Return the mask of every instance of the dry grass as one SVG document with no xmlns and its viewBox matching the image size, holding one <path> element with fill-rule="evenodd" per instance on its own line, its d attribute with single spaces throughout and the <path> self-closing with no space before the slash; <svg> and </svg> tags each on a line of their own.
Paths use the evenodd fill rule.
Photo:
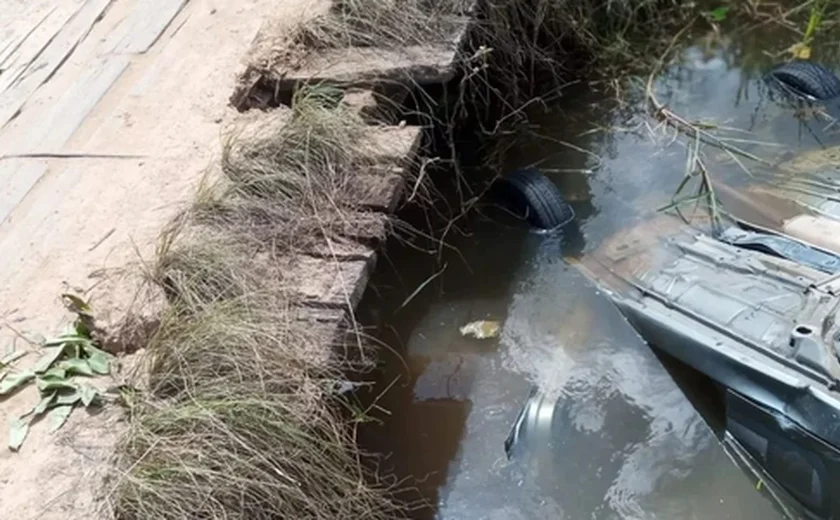
<svg viewBox="0 0 840 520">
<path fill-rule="evenodd" d="M 130 425 L 119 446 L 117 484 L 110 497 L 116 517 L 124 520 L 195 519 L 323 519 L 394 518 L 400 515 L 387 490 L 365 466 L 365 458 L 356 445 L 349 403 L 336 392 L 342 379 L 369 367 L 355 361 L 366 356 L 330 349 L 335 330 L 299 320 L 295 299 L 288 290 L 288 270 L 295 252 L 325 240 L 341 240 L 348 230 L 363 225 L 367 214 L 358 207 L 363 194 L 350 181 L 360 169 L 374 167 L 375 148 L 364 143 L 363 125 L 356 115 L 329 101 L 324 90 L 308 89 L 297 94 L 293 110 L 235 134 L 226 141 L 222 167 L 223 177 L 204 184 L 193 206 L 164 232 L 149 278 L 166 291 L 171 306 L 148 345 L 138 377 L 145 388 L 129 401 Z"/>
<path fill-rule="evenodd" d="M 394 518 L 397 512 L 380 487 L 371 484 L 371 477 L 363 468 L 348 421 L 341 415 L 334 389 L 347 368 L 324 352 L 324 339 L 291 318 L 285 303 L 269 293 L 215 302 L 200 309 L 174 307 L 148 348 L 147 364 L 151 375 L 149 393 L 131 407 L 130 430 L 121 444 L 119 465 L 125 472 L 113 500 L 119 519 L 276 519 Z"/>
<path fill-rule="evenodd" d="M 403 0 L 336 0 L 328 14 L 306 22 L 296 34 L 296 42 L 312 49 L 317 49 L 356 46 L 395 47 L 409 45 L 420 45 L 448 41 L 463 24 L 470 2 L 466 0 Z"/>
<path fill-rule="evenodd" d="M 377 188 L 376 184 L 361 182 L 360 173 L 377 173 L 383 153 L 378 144 L 370 140 L 370 127 L 346 105 L 333 103 L 331 88 L 311 87 L 295 93 L 292 110 L 279 110 L 257 123 L 237 130 L 226 138 L 222 162 L 223 180 L 206 188 L 196 202 L 192 216 L 195 221 L 223 229 L 233 235 L 258 244 L 270 244 L 272 255 L 308 247 L 325 241 L 340 242 L 375 225 L 378 219 L 362 205 Z"/>
<path fill-rule="evenodd" d="M 466 42 L 467 74 L 481 64 L 469 60 L 469 56 L 479 52 L 482 63 L 490 64 L 485 79 L 496 88 L 525 88 L 532 91 L 522 98 L 505 91 L 495 92 L 514 102 L 527 102 L 537 92 L 544 92 L 569 80 L 575 69 L 585 68 L 585 77 L 590 80 L 600 76 L 613 76 L 618 70 L 641 64 L 650 65 L 659 56 L 655 49 L 667 44 L 670 32 L 696 13 L 682 0 L 486 0 L 474 3 L 466 0 L 340 0 L 329 13 L 303 24 L 294 36 L 294 42 L 311 49 L 338 48 L 351 46 L 393 48 L 411 45 L 450 44 L 463 27 L 468 11 L 476 13 Z M 547 79 L 555 80 L 545 85 Z"/>
</svg>

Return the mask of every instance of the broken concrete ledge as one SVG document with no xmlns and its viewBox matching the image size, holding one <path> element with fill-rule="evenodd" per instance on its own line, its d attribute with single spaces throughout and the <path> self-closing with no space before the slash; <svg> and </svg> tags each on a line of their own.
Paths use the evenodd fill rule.
<svg viewBox="0 0 840 520">
<path fill-rule="evenodd" d="M 358 172 L 356 183 L 364 185 L 362 192 L 368 194 L 359 207 L 370 211 L 366 220 L 370 224 L 349 232 L 342 243 L 319 243 L 293 259 L 289 280 L 295 280 L 295 292 L 300 303 L 298 319 L 318 323 L 324 334 L 325 349 L 344 333 L 361 298 L 376 264 L 378 248 L 389 235 L 393 214 L 406 193 L 406 187 L 423 151 L 424 132 L 422 128 L 399 123 L 392 126 L 383 125 L 382 121 L 399 119 L 392 117 L 415 86 L 447 82 L 455 76 L 459 66 L 459 52 L 468 24 L 464 18 L 464 25 L 449 42 L 431 45 L 388 48 L 355 47 L 326 50 L 312 54 L 293 64 L 272 62 L 268 56 L 283 55 L 282 50 L 270 48 L 265 42 L 288 42 L 284 35 L 272 33 L 278 25 L 268 22 L 255 39 L 230 103 L 241 112 L 290 104 L 295 90 L 306 84 L 328 84 L 342 90 L 344 95 L 342 102 L 358 113 L 370 125 L 369 136 L 377 153 L 375 171 Z"/>
<path fill-rule="evenodd" d="M 274 33 L 278 24 L 268 23 L 254 41 L 244 70 L 239 76 L 238 85 L 230 99 L 232 106 L 241 111 L 269 106 L 276 103 L 289 104 L 293 91 L 306 84 L 331 84 L 358 98 L 358 89 L 380 93 L 383 89 L 388 90 L 388 97 L 406 95 L 412 87 L 446 82 L 454 78 L 458 70 L 458 57 L 466 39 L 470 18 L 462 17 L 451 34 L 440 42 L 399 47 L 350 47 L 325 49 L 319 52 L 304 52 L 298 59 L 277 60 L 275 56 L 285 54 L 272 46 L 271 42 L 289 43 L 290 39 Z M 394 85 L 403 85 L 403 89 L 393 89 Z M 399 104 L 401 99 L 392 99 Z"/>
</svg>

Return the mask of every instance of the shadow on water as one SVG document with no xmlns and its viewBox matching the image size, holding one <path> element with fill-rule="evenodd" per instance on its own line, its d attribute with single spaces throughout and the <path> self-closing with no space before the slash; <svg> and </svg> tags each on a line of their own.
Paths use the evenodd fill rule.
<svg viewBox="0 0 840 520">
<path fill-rule="evenodd" d="M 383 349 L 383 362 L 376 385 L 362 396 L 387 411 L 361 429 L 360 440 L 369 450 L 385 454 L 381 466 L 407 481 L 399 496 L 408 502 L 427 501 L 414 517 L 450 519 L 625 518 L 768 519 L 785 517 L 778 508 L 734 462 L 719 441 L 717 390 L 696 372 L 651 351 L 598 291 L 569 266 L 570 257 L 584 257 L 605 239 L 669 204 L 683 179 L 689 143 L 648 115 L 641 95 L 617 99 L 582 86 L 565 92 L 564 100 L 530 116 L 536 130 L 510 153 L 508 168 L 536 166 L 548 174 L 575 207 L 580 231 L 564 236 L 531 234 L 519 226 L 490 217 L 491 211 L 476 211 L 442 254 L 420 252 L 396 241 L 389 242 L 358 316 L 392 352 Z M 789 31 L 773 27 L 732 36 L 702 35 L 656 83 L 657 91 L 671 109 L 691 119 L 713 122 L 730 143 L 777 163 L 799 150 L 838 143 L 837 136 L 813 119 L 797 120 L 798 111 L 772 97 L 759 74 L 773 63 L 760 49 L 777 49 L 794 40 Z M 530 444 L 509 461 L 503 443 L 534 385 L 555 400 L 551 435 Z M 704 158 L 716 178 L 732 184 L 751 182 L 736 158 L 707 151 Z M 500 337 L 481 340 L 461 336 L 459 327 L 476 320 L 499 320 L 504 324 Z M 407 305 L 405 298 L 438 273 Z M 747 215 L 750 208 L 726 207 Z"/>
</svg>

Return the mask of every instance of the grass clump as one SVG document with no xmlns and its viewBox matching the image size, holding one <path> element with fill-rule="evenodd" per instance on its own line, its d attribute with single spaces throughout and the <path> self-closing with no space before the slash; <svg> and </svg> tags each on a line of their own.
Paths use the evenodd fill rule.
<svg viewBox="0 0 840 520">
<path fill-rule="evenodd" d="M 195 205 L 193 217 L 196 221 L 220 228 L 244 240 L 259 244 L 269 244 L 275 253 L 306 248 L 325 241 L 341 241 L 349 235 L 359 236 L 380 220 L 364 206 L 378 187 L 376 183 L 365 182 L 364 174 L 372 174 L 368 179 L 375 179 L 384 151 L 380 144 L 370 139 L 370 129 L 358 114 L 345 105 L 334 101 L 332 88 L 315 86 L 302 89 L 295 93 L 292 109 L 279 111 L 258 123 L 237 131 L 226 138 L 222 162 L 223 181 L 208 189 Z"/>
<path fill-rule="evenodd" d="M 349 405 L 337 390 L 348 375 L 369 368 L 357 352 L 330 349 L 336 329 L 299 318 L 300 306 L 289 289 L 296 253 L 317 244 L 339 239 L 365 223 L 369 215 L 361 207 L 365 192 L 350 180 L 375 166 L 378 147 L 365 141 L 362 122 L 324 89 L 313 88 L 300 90 L 291 109 L 233 135 L 225 144 L 221 178 L 204 185 L 192 208 L 179 217 L 163 235 L 150 279 L 165 290 L 170 307 L 148 345 L 138 374 L 144 389 L 129 401 L 130 425 L 118 448 L 119 478 L 111 496 L 116 518 L 127 520 L 205 519 L 371 519 L 400 517 L 400 509 L 390 500 L 388 490 L 364 465 L 365 458 L 356 445 Z"/>
<path fill-rule="evenodd" d="M 295 41 L 311 49 L 337 48 L 354 46 L 361 47 L 396 47 L 410 45 L 426 45 L 434 43 L 449 42 L 463 24 L 471 3 L 465 0 L 336 0 L 332 5 L 330 12 L 305 23 L 298 30 Z"/>
<path fill-rule="evenodd" d="M 120 447 L 119 466 L 125 470 L 114 498 L 119 519 L 277 519 L 393 518 L 397 512 L 380 488 L 370 484 L 346 420 L 342 416 L 334 389 L 345 367 L 323 354 L 323 339 L 289 317 L 288 309 L 271 294 L 215 302 L 200 309 L 174 308 L 149 346 L 147 361 L 151 376 L 147 397 L 131 407 L 131 426 Z"/>
</svg>

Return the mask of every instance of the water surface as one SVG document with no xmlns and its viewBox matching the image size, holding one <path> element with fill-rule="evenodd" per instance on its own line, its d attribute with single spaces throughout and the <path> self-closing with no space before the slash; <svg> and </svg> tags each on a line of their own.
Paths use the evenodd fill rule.
<svg viewBox="0 0 840 520">
<path fill-rule="evenodd" d="M 658 358 L 600 293 L 569 264 L 570 257 L 583 258 L 605 239 L 634 222 L 646 220 L 671 203 L 686 173 L 686 158 L 696 144 L 652 116 L 642 95 L 622 98 L 584 85 L 568 89 L 557 104 L 531 114 L 535 132 L 510 154 L 508 169 L 535 165 L 550 175 L 577 210 L 579 231 L 561 236 L 536 235 L 477 211 L 440 257 L 392 247 L 386 261 L 402 269 L 381 268 L 362 307 L 362 316 L 397 353 L 387 355 L 375 394 L 388 387 L 376 403 L 388 412 L 382 423 L 363 429 L 364 444 L 389 454 L 381 463 L 415 487 L 404 493 L 406 500 L 422 498 L 432 506 L 416 510 L 416 518 L 465 519 L 785 519 L 782 507 L 735 462 L 719 437 L 711 387 L 682 366 Z M 745 65 L 745 56 L 755 56 L 755 45 L 783 45 L 778 27 L 770 27 L 762 39 L 751 32 L 727 40 L 702 34 L 655 83 L 658 98 L 687 119 L 705 122 L 727 141 L 772 163 L 802 151 L 838 142 L 835 135 L 817 120 L 775 100 L 759 74 L 767 61 Z M 527 446 L 522 455 L 507 460 L 503 443 L 523 403 L 534 386 L 558 399 L 555 436 L 549 442 Z M 736 185 L 754 182 L 766 167 L 702 146 L 701 159 L 718 181 Z M 462 337 L 458 327 L 479 318 L 503 322 L 500 338 L 480 340 Z M 403 308 L 403 299 L 441 268 L 442 273 Z M 726 210 L 747 215 L 749 211 L 733 203 Z M 706 211 L 689 205 L 683 211 Z"/>
</svg>

